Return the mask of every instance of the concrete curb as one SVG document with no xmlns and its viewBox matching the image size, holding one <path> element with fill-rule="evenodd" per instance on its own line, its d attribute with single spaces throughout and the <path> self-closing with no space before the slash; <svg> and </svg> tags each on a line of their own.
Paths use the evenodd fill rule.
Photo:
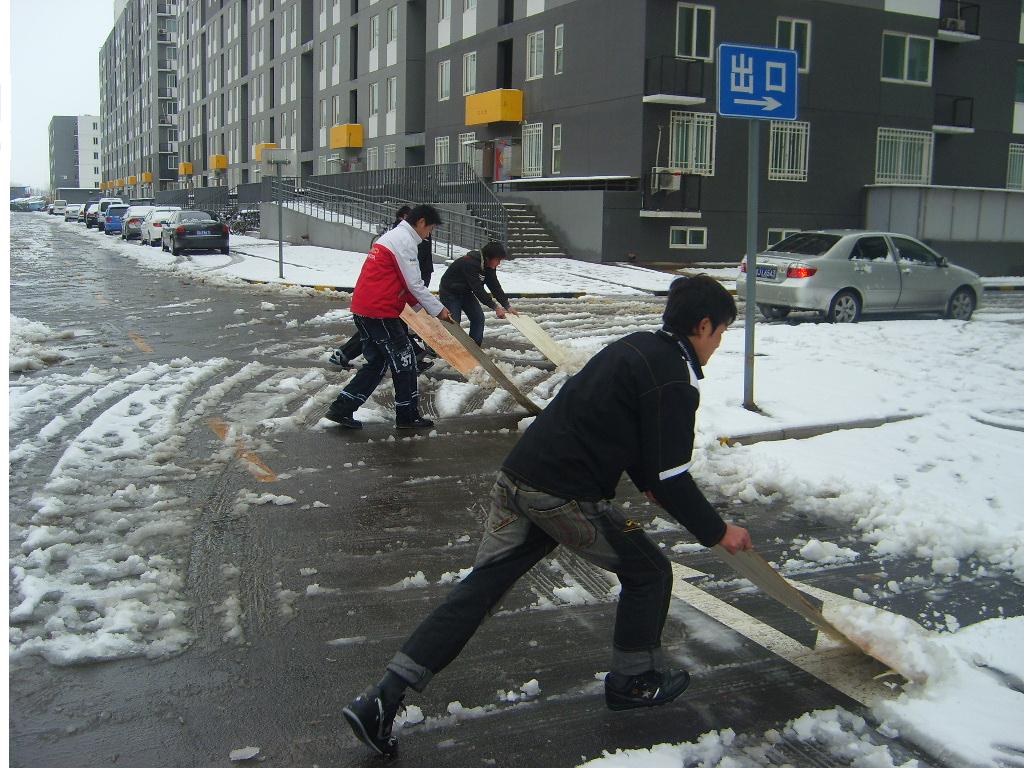
<svg viewBox="0 0 1024 768">
<path fill-rule="evenodd" d="M 718 436 L 719 444 L 725 446 L 748 445 L 760 442 L 777 441 L 791 439 L 805 439 L 837 431 L 856 429 L 874 428 L 890 423 L 894 423 L 919 418 L 926 414 L 908 414 L 887 417 L 863 419 L 853 421 L 785 428 L 730 437 L 726 436 Z"/>
</svg>

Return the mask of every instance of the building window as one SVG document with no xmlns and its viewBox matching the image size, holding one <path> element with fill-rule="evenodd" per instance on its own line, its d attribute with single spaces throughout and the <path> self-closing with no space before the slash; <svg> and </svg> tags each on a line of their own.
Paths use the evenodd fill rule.
<svg viewBox="0 0 1024 768">
<path fill-rule="evenodd" d="M 378 149 L 375 147 L 371 147 L 366 149 L 366 170 L 377 170 L 379 166 L 378 161 Z"/>
<path fill-rule="evenodd" d="M 933 137 L 932 132 L 879 127 L 877 134 L 875 180 L 875 184 L 931 184 Z"/>
<path fill-rule="evenodd" d="M 672 226 L 670 229 L 669 248 L 674 249 L 706 249 L 707 245 L 707 227 Z"/>
<path fill-rule="evenodd" d="M 468 11 L 477 8 L 477 0 L 464 0 L 464 10 Z"/>
<path fill-rule="evenodd" d="M 379 83 L 369 83 L 369 103 L 368 108 L 370 117 L 376 117 L 379 113 Z"/>
<path fill-rule="evenodd" d="M 476 132 L 466 132 L 458 134 L 458 156 L 459 162 L 463 162 L 472 164 L 474 143 L 476 139 Z"/>
<path fill-rule="evenodd" d="M 809 123 L 794 121 L 771 121 L 769 175 L 769 180 L 790 181 L 807 181 L 809 137 Z"/>
<path fill-rule="evenodd" d="M 384 146 L 384 168 L 393 168 L 397 167 L 396 162 L 396 144 L 389 144 Z"/>
<path fill-rule="evenodd" d="M 931 85 L 932 54 L 933 40 L 930 38 L 891 32 L 883 32 L 883 43 L 881 77 L 882 81 L 927 85 Z"/>
<path fill-rule="evenodd" d="M 327 103 L 326 99 L 320 99 L 320 121 L 319 126 L 322 130 L 327 127 Z"/>
<path fill-rule="evenodd" d="M 798 233 L 800 230 L 795 229 L 777 228 L 768 228 L 767 235 L 766 247 L 769 248 L 775 245 L 791 235 Z"/>
<path fill-rule="evenodd" d="M 438 12 L 439 20 L 442 21 L 450 18 L 451 14 L 451 0 L 438 0 L 438 6 L 439 10 Z"/>
<path fill-rule="evenodd" d="M 564 70 L 564 24 L 557 24 L 554 29 L 554 48 L 553 75 L 560 75 Z"/>
<path fill-rule="evenodd" d="M 447 101 L 450 97 L 450 60 L 444 60 L 439 62 L 438 69 L 438 101 Z"/>
<path fill-rule="evenodd" d="M 398 6 L 396 5 L 388 9 L 386 13 L 387 28 L 386 31 L 386 42 L 391 43 L 397 41 L 398 37 Z"/>
<path fill-rule="evenodd" d="M 341 124 L 341 103 L 339 94 L 332 97 L 332 124 Z"/>
<path fill-rule="evenodd" d="M 390 77 L 387 81 L 387 89 L 386 93 L 387 107 L 387 112 L 393 112 L 397 110 L 397 102 L 398 82 L 397 77 Z"/>
<path fill-rule="evenodd" d="M 522 129 L 522 177 L 538 177 L 542 175 L 543 151 L 543 124 L 539 123 L 525 124 Z"/>
<path fill-rule="evenodd" d="M 544 32 L 541 30 L 527 35 L 527 53 L 526 80 L 538 79 L 543 77 L 544 46 Z"/>
<path fill-rule="evenodd" d="M 1024 144 L 1009 144 L 1007 180 L 1007 189 L 1024 190 Z"/>
<path fill-rule="evenodd" d="M 369 47 L 370 50 L 377 49 L 379 45 L 380 33 L 380 20 L 379 15 L 375 15 L 370 18 Z"/>
<path fill-rule="evenodd" d="M 690 174 L 714 176 L 714 155 L 716 128 L 716 115 L 712 113 L 703 113 L 672 111 L 670 121 L 669 166 Z"/>
<path fill-rule="evenodd" d="M 809 72 L 811 25 L 810 21 L 779 17 L 777 21 L 776 38 L 776 47 L 790 49 L 796 51 L 798 55 L 798 68 L 800 72 Z"/>
<path fill-rule="evenodd" d="M 445 164 L 449 162 L 449 150 L 450 140 L 448 136 L 439 136 L 435 138 L 434 147 L 434 160 L 435 164 Z"/>
<path fill-rule="evenodd" d="M 469 95 L 476 92 L 476 75 L 477 53 L 475 51 L 464 54 L 463 59 L 463 95 Z"/>
<path fill-rule="evenodd" d="M 684 58 L 696 58 L 708 61 L 713 60 L 714 34 L 714 8 L 710 6 L 695 5 L 687 3 L 677 3 L 676 56 Z"/>
<path fill-rule="evenodd" d="M 560 174 L 561 170 L 562 129 L 562 124 L 552 124 L 552 141 L 551 164 L 551 174 L 554 175 Z"/>
</svg>

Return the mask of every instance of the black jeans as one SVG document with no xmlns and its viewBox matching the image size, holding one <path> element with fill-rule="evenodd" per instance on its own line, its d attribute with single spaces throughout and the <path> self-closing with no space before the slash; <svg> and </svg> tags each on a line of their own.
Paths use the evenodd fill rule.
<svg viewBox="0 0 1024 768">
<path fill-rule="evenodd" d="M 416 357 L 405 324 L 398 318 L 370 318 L 353 314 L 354 323 L 359 331 L 365 363 L 335 400 L 330 409 L 333 413 L 351 415 L 363 404 L 381 382 L 390 367 L 395 391 L 396 420 L 400 423 L 413 421 L 419 417 Z"/>
<path fill-rule="evenodd" d="M 476 342 L 478 346 L 482 346 L 485 322 L 484 312 L 478 299 L 471 292 L 464 295 L 440 294 L 439 298 L 444 306 L 448 309 L 456 323 L 461 323 L 463 310 L 465 312 L 470 324 L 469 336 Z"/>
<path fill-rule="evenodd" d="M 363 341 L 361 335 L 357 332 L 344 344 L 338 348 L 345 360 L 349 362 L 353 361 L 362 354 L 363 346 Z M 418 340 L 419 337 L 405 327 L 412 341 L 418 359 L 426 354 L 426 350 Z"/>
<path fill-rule="evenodd" d="M 637 523 L 626 519 L 610 501 L 586 502 L 558 498 L 532 488 L 500 471 L 491 492 L 490 512 L 472 572 L 451 591 L 446 600 L 421 623 L 387 667 L 404 679 L 417 691 L 422 691 L 432 677 L 454 660 L 493 607 L 520 577 L 560 544 L 618 576 L 621 586 L 614 631 L 611 670 L 629 676 L 664 667 L 660 640 L 671 597 L 672 572 L 670 563 Z"/>
</svg>

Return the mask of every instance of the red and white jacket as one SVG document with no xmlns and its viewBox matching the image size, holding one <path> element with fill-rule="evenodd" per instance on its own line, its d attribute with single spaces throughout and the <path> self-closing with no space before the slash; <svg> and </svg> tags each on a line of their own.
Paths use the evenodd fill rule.
<svg viewBox="0 0 1024 768">
<path fill-rule="evenodd" d="M 398 318 L 406 305 L 413 307 L 421 305 L 433 316 L 440 314 L 444 307 L 440 301 L 431 293 L 422 280 L 417 255 L 417 246 L 423 240 L 406 220 L 381 236 L 371 248 L 363 265 L 355 286 L 351 306 L 353 314 L 373 318 Z"/>
</svg>

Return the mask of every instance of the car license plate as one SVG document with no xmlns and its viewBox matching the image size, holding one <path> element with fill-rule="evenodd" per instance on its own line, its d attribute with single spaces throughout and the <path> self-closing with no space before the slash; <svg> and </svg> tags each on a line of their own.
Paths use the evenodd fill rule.
<svg viewBox="0 0 1024 768">
<path fill-rule="evenodd" d="M 775 280 L 777 273 L 777 266 L 773 265 L 757 265 L 756 277 L 762 279 L 766 279 Z"/>
<path fill-rule="evenodd" d="M 210 235 L 210 231 L 208 230 L 197 230 L 195 234 L 199 236 L 208 236 Z"/>
</svg>

